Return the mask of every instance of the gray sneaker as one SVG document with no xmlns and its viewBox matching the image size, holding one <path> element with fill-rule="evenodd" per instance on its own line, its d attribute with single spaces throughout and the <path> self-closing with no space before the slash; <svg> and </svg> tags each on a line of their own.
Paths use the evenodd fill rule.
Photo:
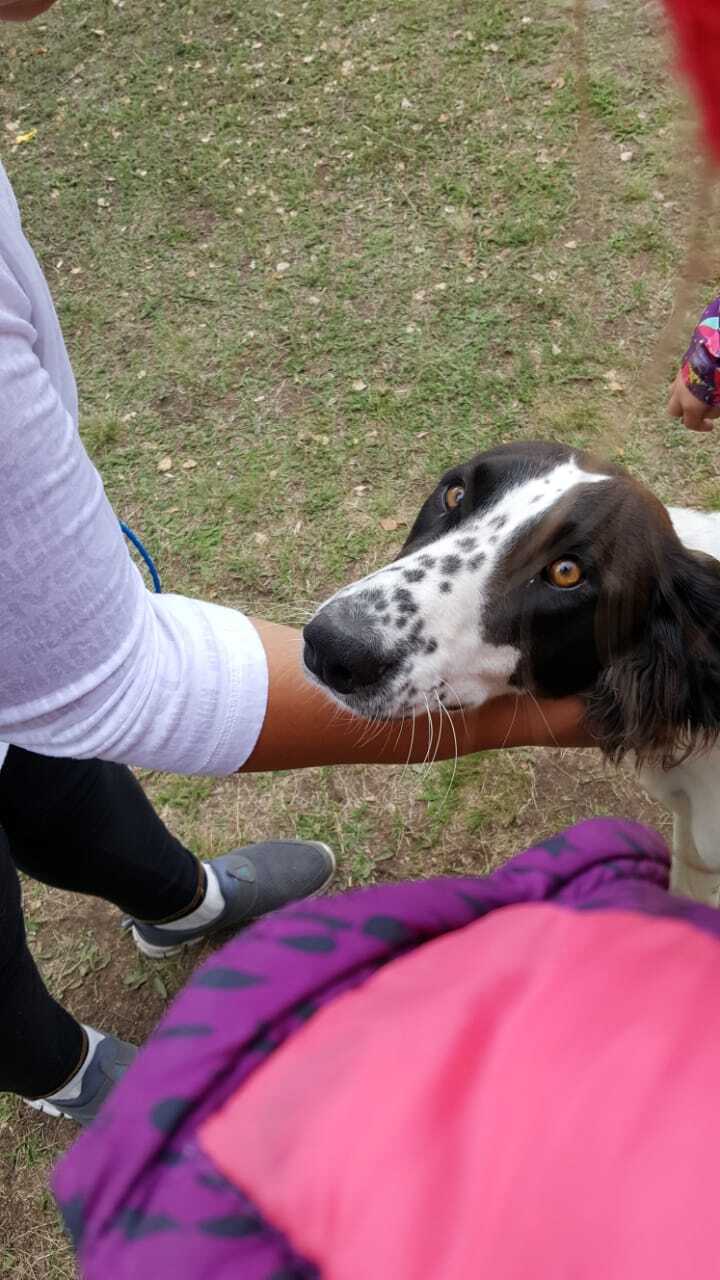
<svg viewBox="0 0 720 1280">
<path fill-rule="evenodd" d="M 217 877 L 225 905 L 220 915 L 210 924 L 192 929 L 183 929 L 179 920 L 175 929 L 131 919 L 126 922 L 141 953 L 152 958 L 160 958 L 201 942 L 216 933 L 245 926 L 254 920 L 289 903 L 318 895 L 329 885 L 335 873 L 336 865 L 333 851 L 324 843 L 312 841 L 283 840 L 249 845 L 212 860 L 209 864 Z"/>
<path fill-rule="evenodd" d="M 51 1101 L 44 1099 L 24 1099 L 29 1106 L 48 1115 L 71 1119 L 85 1127 L 94 1120 L 102 1105 L 114 1086 L 130 1066 L 138 1051 L 134 1046 L 107 1034 L 97 1043 L 83 1078 L 81 1093 L 77 1098 L 69 1099 L 55 1098 Z"/>
</svg>

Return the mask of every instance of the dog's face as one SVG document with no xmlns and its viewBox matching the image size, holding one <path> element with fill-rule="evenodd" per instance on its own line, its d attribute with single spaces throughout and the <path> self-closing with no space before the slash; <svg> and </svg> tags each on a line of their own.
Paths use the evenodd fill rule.
<svg viewBox="0 0 720 1280">
<path fill-rule="evenodd" d="M 397 561 L 338 592 L 320 608 L 304 631 L 306 670 L 341 704 L 364 717 L 398 717 L 438 707 L 472 707 L 508 690 L 550 696 L 586 694 L 590 717 L 604 750 L 615 757 L 632 748 L 641 755 L 660 753 L 664 761 L 683 736 L 715 734 L 720 726 L 720 566 L 682 547 L 664 507 L 622 470 L 557 444 L 530 443 L 501 446 L 447 472 L 424 504 Z"/>
</svg>

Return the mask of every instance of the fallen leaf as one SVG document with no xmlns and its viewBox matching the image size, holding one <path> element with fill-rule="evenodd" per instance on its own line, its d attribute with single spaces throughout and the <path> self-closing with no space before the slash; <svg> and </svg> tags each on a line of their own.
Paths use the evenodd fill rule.
<svg viewBox="0 0 720 1280">
<path fill-rule="evenodd" d="M 160 472 L 167 472 L 171 470 L 173 465 L 173 460 L 171 456 L 165 456 L 158 462 L 157 469 Z"/>
<path fill-rule="evenodd" d="M 364 392 L 367 388 L 367 384 L 361 379 L 355 379 L 352 384 L 352 390 L 356 392 Z"/>
<path fill-rule="evenodd" d="M 141 971 L 136 970 L 128 973 L 124 976 L 123 981 L 124 985 L 133 990 L 136 990 L 145 985 L 148 979 L 148 975 Z"/>
<path fill-rule="evenodd" d="M 615 393 L 624 393 L 626 387 L 620 382 L 616 371 L 611 369 L 605 373 L 604 377 L 609 391 Z"/>
<path fill-rule="evenodd" d="M 190 470 L 196 468 L 198 464 L 194 459 L 190 458 L 182 463 L 182 468 L 186 470 Z"/>
<path fill-rule="evenodd" d="M 577 241 L 573 240 L 569 240 L 565 243 L 565 247 L 572 250 L 577 247 Z"/>
<path fill-rule="evenodd" d="M 290 269 L 290 263 L 285 261 L 277 262 L 275 269 L 277 274 L 283 274 Z"/>
<path fill-rule="evenodd" d="M 400 522 L 390 518 L 384 518 L 379 521 L 380 526 L 383 530 L 391 532 L 397 530 L 400 526 Z"/>
<path fill-rule="evenodd" d="M 153 974 L 152 981 L 152 985 L 157 994 L 164 1000 L 167 1000 L 168 996 L 167 988 L 160 974 L 156 972 Z"/>
<path fill-rule="evenodd" d="M 26 132 L 18 133 L 15 137 L 15 145 L 22 145 L 33 141 L 37 135 L 37 128 L 32 128 Z"/>
</svg>

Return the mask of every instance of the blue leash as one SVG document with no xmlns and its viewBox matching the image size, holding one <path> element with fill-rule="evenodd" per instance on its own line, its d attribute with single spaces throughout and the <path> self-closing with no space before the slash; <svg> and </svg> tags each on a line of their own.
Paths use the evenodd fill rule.
<svg viewBox="0 0 720 1280">
<path fill-rule="evenodd" d="M 161 593 L 162 589 L 160 577 L 154 562 L 150 554 L 140 539 L 129 526 L 122 521 L 119 521 L 120 527 L 123 533 L 136 549 L 144 562 L 148 570 L 151 577 L 155 593 Z"/>
</svg>

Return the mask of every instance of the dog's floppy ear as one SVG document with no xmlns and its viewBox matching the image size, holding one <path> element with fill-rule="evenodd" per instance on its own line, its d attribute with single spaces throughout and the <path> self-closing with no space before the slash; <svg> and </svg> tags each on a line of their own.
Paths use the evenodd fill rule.
<svg viewBox="0 0 720 1280">
<path fill-rule="evenodd" d="M 619 646 L 615 657 L 609 644 L 606 664 L 587 701 L 586 723 L 602 751 L 615 762 L 629 752 L 635 752 L 638 760 L 670 768 L 695 749 L 710 745 L 720 733 L 720 563 L 704 553 L 689 551 L 678 543 L 657 567 L 657 578 L 636 600 L 645 617 L 637 619 L 632 642 Z"/>
</svg>

